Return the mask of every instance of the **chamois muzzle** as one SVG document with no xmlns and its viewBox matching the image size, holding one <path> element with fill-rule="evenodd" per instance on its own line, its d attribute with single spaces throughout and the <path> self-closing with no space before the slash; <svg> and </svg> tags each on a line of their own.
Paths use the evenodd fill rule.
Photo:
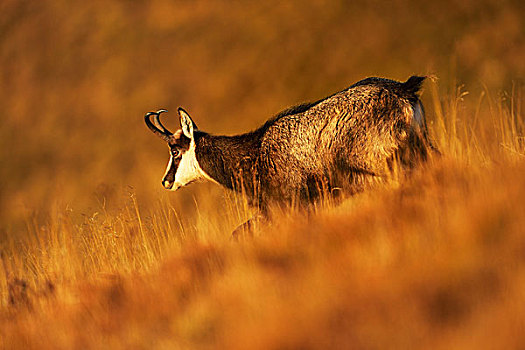
<svg viewBox="0 0 525 350">
<path fill-rule="evenodd" d="M 149 112 L 145 114 L 145 120 L 146 124 L 151 131 L 165 141 L 169 142 L 173 134 L 166 128 L 162 124 L 159 119 L 160 115 L 165 112 L 168 112 L 164 108 L 155 112 Z"/>
<path fill-rule="evenodd" d="M 172 189 L 172 188 L 174 184 L 174 182 L 172 181 L 168 181 L 170 180 L 163 179 L 162 184 L 164 188 L 168 190 Z"/>
</svg>

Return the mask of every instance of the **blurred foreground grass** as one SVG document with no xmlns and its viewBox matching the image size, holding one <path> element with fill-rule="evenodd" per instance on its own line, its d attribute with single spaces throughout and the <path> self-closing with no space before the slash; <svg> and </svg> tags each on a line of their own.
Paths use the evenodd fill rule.
<svg viewBox="0 0 525 350">
<path fill-rule="evenodd" d="M 257 348 L 519 348 L 524 346 L 525 294 L 525 161 L 523 85 L 525 50 L 522 1 L 364 2 L 193 2 L 160 0 L 152 2 L 61 2 L 5 1 L 0 4 L 0 48 L 1 77 L 0 174 L 0 345 L 6 348 L 40 349 L 73 348 Z M 363 77 L 373 75 L 404 79 L 413 74 L 435 73 L 441 80 L 425 83 L 423 97 L 433 137 L 443 154 L 401 182 L 393 181 L 339 203 L 319 206 L 307 217 L 299 213 L 278 213 L 274 225 L 261 228 L 253 239 L 235 245 L 228 240 L 231 230 L 251 214 L 242 199 L 211 184 L 199 184 L 170 195 L 160 190 L 160 180 L 168 155 L 165 148 L 143 125 L 142 114 L 152 108 L 186 106 L 202 130 L 230 134 L 254 128 L 283 107 L 330 94 Z"/>
</svg>

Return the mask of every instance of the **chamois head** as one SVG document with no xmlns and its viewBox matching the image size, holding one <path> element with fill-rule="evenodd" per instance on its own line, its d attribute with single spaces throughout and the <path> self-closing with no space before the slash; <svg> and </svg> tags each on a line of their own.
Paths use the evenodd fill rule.
<svg viewBox="0 0 525 350">
<path fill-rule="evenodd" d="M 174 191 L 194 181 L 207 177 L 198 164 L 195 153 L 195 144 L 194 133 L 197 129 L 196 125 L 185 110 L 181 108 L 178 109 L 181 128 L 174 133 L 171 132 L 163 126 L 159 119 L 161 113 L 168 111 L 162 109 L 155 112 L 148 112 L 145 116 L 145 122 L 149 129 L 167 143 L 170 150 L 170 159 L 164 176 L 162 180 L 162 184 L 166 189 Z"/>
</svg>

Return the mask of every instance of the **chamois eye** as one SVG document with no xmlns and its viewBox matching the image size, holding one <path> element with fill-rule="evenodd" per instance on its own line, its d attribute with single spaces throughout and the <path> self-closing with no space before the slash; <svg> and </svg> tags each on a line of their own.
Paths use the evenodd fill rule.
<svg viewBox="0 0 525 350">
<path fill-rule="evenodd" d="M 175 158 L 179 157 L 181 155 L 181 151 L 178 149 L 172 149 L 171 152 L 172 156 Z"/>
</svg>

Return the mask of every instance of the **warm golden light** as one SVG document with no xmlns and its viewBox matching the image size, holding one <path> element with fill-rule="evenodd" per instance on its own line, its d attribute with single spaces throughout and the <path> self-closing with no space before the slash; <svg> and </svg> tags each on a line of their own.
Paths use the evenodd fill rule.
<svg viewBox="0 0 525 350">
<path fill-rule="evenodd" d="M 523 111 L 523 79 L 525 75 L 525 12 L 519 2 L 481 1 L 397 2 L 249 1 L 218 2 L 161 0 L 149 2 L 2 1 L 0 14 L 0 347 L 10 349 L 151 349 L 400 348 L 516 349 L 524 346 L 523 323 L 525 316 L 525 121 Z M 327 96 L 366 76 L 382 76 L 404 81 L 413 74 L 435 74 L 439 79 L 425 81 L 422 96 L 432 137 L 442 154 L 408 176 L 378 184 L 369 191 L 351 197 L 314 205 L 310 214 L 275 209 L 273 225 L 257 227 L 254 236 L 231 242 L 231 231 L 253 214 L 243 198 L 210 183 L 189 186 L 174 192 L 165 191 L 160 182 L 169 156 L 165 145 L 144 126 L 144 113 L 162 108 L 175 112 L 180 105 L 189 109 L 203 131 L 230 135 L 256 128 L 274 113 L 297 103 Z M 178 120 L 162 117 L 170 131 L 178 129 Z"/>
</svg>

